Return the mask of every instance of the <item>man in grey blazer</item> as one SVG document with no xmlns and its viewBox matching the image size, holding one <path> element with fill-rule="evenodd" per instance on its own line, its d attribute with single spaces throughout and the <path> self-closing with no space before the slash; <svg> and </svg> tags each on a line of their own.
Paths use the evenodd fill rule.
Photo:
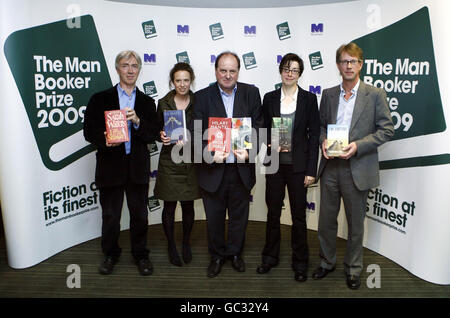
<svg viewBox="0 0 450 318">
<path fill-rule="evenodd" d="M 321 195 L 318 231 L 321 262 L 319 266 L 313 273 L 313 279 L 321 279 L 334 270 L 336 265 L 336 240 L 338 223 L 337 218 L 340 208 L 341 198 L 343 198 L 348 227 L 348 235 L 344 266 L 347 278 L 347 286 L 351 289 L 358 289 L 360 285 L 360 276 L 363 267 L 362 260 L 363 249 L 364 223 L 368 193 L 370 189 L 379 185 L 379 168 L 377 147 L 389 140 L 394 134 L 394 129 L 384 90 L 367 85 L 360 80 L 359 76 L 363 63 L 363 52 L 354 42 L 340 46 L 336 53 L 336 63 L 342 78 L 342 84 L 323 91 L 320 107 L 320 120 L 321 124 L 320 139 L 323 154 L 319 166 L 318 176 L 320 180 Z M 337 157 L 331 157 L 327 155 L 327 124 L 347 125 L 349 127 L 348 146 L 344 148 L 344 154 Z"/>
</svg>

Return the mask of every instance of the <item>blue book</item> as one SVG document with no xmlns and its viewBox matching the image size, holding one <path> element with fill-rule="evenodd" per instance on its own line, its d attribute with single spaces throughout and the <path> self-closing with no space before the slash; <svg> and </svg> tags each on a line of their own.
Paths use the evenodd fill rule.
<svg viewBox="0 0 450 318">
<path fill-rule="evenodd" d="M 187 134 L 185 114 L 185 110 L 170 110 L 163 112 L 164 118 L 164 130 L 167 137 L 170 137 L 170 143 L 175 143 L 180 140 L 187 142 Z"/>
</svg>

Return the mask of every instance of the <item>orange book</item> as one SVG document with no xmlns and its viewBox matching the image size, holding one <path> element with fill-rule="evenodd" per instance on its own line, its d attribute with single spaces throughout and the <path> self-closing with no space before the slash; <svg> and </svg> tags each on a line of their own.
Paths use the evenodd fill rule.
<svg viewBox="0 0 450 318">
<path fill-rule="evenodd" d="M 128 126 L 126 116 L 126 110 L 114 110 L 110 111 L 104 111 L 105 117 L 106 133 L 106 139 L 108 143 L 113 143 L 128 142 L 129 140 Z"/>
<path fill-rule="evenodd" d="M 210 117 L 208 125 L 208 151 L 218 151 L 229 152 L 231 144 L 231 118 Z"/>
</svg>

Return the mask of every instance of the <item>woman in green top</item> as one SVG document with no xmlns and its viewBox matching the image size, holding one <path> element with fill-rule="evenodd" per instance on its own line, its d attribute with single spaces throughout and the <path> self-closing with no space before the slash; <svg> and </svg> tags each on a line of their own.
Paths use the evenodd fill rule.
<svg viewBox="0 0 450 318">
<path fill-rule="evenodd" d="M 170 86 L 175 88 L 158 101 L 157 113 L 160 129 L 160 140 L 163 144 L 159 158 L 158 173 L 153 195 L 164 201 L 164 206 L 162 214 L 162 223 L 168 242 L 168 247 L 169 259 L 172 264 L 178 266 L 183 266 L 177 250 L 174 238 L 174 218 L 177 201 L 180 201 L 182 209 L 183 236 L 182 251 L 183 260 L 187 265 L 192 259 L 191 249 L 189 241 L 195 217 L 194 206 L 194 200 L 200 198 L 194 164 L 192 163 L 174 163 L 171 157 L 172 148 L 182 146 L 183 142 L 170 143 L 170 136 L 166 136 L 164 129 L 164 125 L 163 112 L 170 110 L 184 110 L 187 124 L 192 118 L 194 93 L 189 89 L 195 78 L 193 70 L 189 64 L 185 63 L 177 63 L 170 72 Z"/>
</svg>

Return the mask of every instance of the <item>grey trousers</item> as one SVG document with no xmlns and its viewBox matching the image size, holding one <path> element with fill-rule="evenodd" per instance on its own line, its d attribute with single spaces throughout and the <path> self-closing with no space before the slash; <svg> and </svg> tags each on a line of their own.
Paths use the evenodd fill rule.
<svg viewBox="0 0 450 318">
<path fill-rule="evenodd" d="M 336 242 L 338 225 L 337 218 L 339 213 L 341 202 L 341 198 L 343 199 L 348 227 L 348 234 L 344 265 L 345 270 L 348 275 L 360 275 L 363 268 L 363 250 L 364 222 L 366 211 L 366 206 L 368 194 L 368 190 L 361 191 L 357 189 L 353 182 L 349 161 L 347 160 L 335 158 L 328 161 L 321 177 L 320 188 L 321 195 L 320 202 L 320 211 L 318 229 L 318 234 L 320 246 L 321 267 L 328 269 L 333 268 L 336 264 Z"/>
</svg>

